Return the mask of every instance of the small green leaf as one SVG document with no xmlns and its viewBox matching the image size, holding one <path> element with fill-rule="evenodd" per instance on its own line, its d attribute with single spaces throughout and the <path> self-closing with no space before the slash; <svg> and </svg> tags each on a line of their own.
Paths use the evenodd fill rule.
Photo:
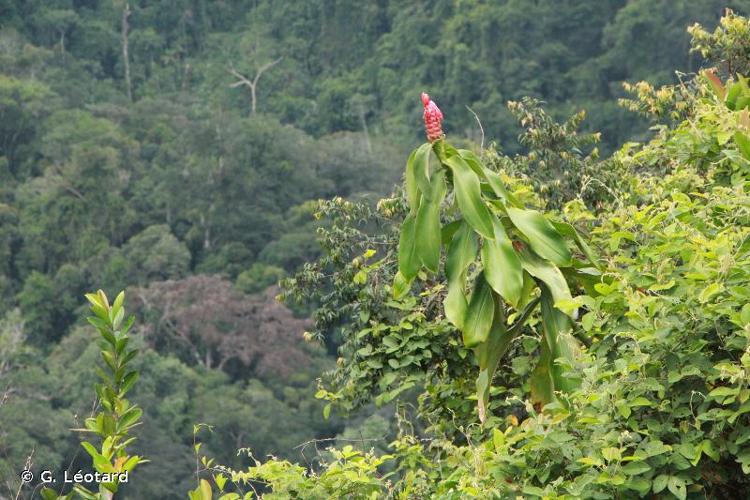
<svg viewBox="0 0 750 500">
<path fill-rule="evenodd" d="M 138 379 L 139 375 L 138 371 L 132 371 L 127 373 L 123 379 L 122 385 L 120 387 L 120 397 L 124 396 L 130 389 Z"/>
<path fill-rule="evenodd" d="M 750 161 L 750 139 L 746 135 L 739 131 L 734 133 L 734 139 L 737 144 L 741 154 L 745 159 Z"/>
<path fill-rule="evenodd" d="M 622 472 L 628 475 L 638 475 L 647 472 L 651 470 L 651 466 L 646 462 L 633 462 L 629 463 L 622 468 Z"/>
<path fill-rule="evenodd" d="M 405 296 L 409 292 L 411 284 L 411 280 L 407 280 L 399 270 L 394 277 L 394 280 L 392 285 L 393 297 L 395 299 L 399 299 Z"/>
</svg>

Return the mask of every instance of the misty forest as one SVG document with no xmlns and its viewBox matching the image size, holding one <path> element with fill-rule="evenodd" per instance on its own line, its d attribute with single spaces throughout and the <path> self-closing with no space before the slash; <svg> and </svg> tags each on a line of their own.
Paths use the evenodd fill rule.
<svg viewBox="0 0 750 500">
<path fill-rule="evenodd" d="M 742 499 L 750 492 L 750 22 L 750 0 L 0 0 L 0 499 L 451 499 Z"/>
</svg>

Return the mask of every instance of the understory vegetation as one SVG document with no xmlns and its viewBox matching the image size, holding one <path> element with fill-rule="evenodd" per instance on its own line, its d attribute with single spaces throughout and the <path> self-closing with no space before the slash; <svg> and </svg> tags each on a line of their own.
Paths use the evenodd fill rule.
<svg viewBox="0 0 750 500">
<path fill-rule="evenodd" d="M 488 2 L 58 1 L 0 1 L 0 498 L 326 499 L 331 498 L 744 498 L 750 484 L 750 95 L 749 2 L 632 1 Z M 42 470 L 130 474 L 128 482 L 41 484 Z M 36 479 L 24 485 L 18 473 L 32 470 Z"/>
</svg>

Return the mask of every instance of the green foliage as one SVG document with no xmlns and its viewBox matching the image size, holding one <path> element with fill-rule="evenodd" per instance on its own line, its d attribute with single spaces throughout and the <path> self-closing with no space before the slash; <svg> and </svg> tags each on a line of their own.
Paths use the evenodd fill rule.
<svg viewBox="0 0 750 500">
<path fill-rule="evenodd" d="M 448 291 L 444 304 L 446 315 L 462 333 L 464 346 L 473 349 L 479 362 L 480 375 L 477 381 L 480 420 L 485 421 L 491 382 L 497 364 L 535 306 L 540 302 L 544 334 L 541 344 L 539 362 L 530 382 L 534 401 L 550 403 L 556 391 L 567 390 L 574 385 L 555 364 L 560 357 L 572 363 L 578 342 L 567 334 L 570 326 L 566 317 L 560 310 L 562 303 L 571 302 L 570 287 L 563 272 L 574 282 L 577 273 L 596 273 L 596 263 L 577 259 L 575 265 L 565 237 L 582 247 L 581 259 L 589 260 L 591 252 L 573 227 L 568 225 L 563 233 L 558 232 L 554 224 L 538 211 L 527 209 L 509 192 L 498 173 L 486 167 L 475 154 L 467 150 L 457 150 L 442 139 L 419 147 L 410 157 L 406 168 L 405 181 L 410 210 L 402 225 L 398 251 L 399 272 L 394 281 L 395 297 L 401 296 L 423 267 L 435 274 L 439 269 L 442 234 L 453 232 L 447 239 L 446 275 Z M 454 202 L 446 211 L 460 217 L 441 226 L 441 206 L 447 193 L 446 178 L 450 179 Z M 472 291 L 467 296 L 465 270 L 476 260 L 482 261 L 481 273 L 477 267 Z M 431 148 L 439 160 L 438 166 L 432 167 L 429 161 Z M 481 259 L 477 258 L 474 238 L 481 244 Z M 540 291 L 540 301 L 531 301 L 536 286 Z M 522 322 L 507 322 L 506 317 L 511 314 Z M 568 315 L 576 316 L 574 307 L 563 309 Z M 531 302 L 531 309 L 524 310 L 518 305 Z M 524 281 L 533 285 L 524 287 Z"/>
<path fill-rule="evenodd" d="M 272 496 L 444 498 L 489 497 L 741 497 L 746 490 L 746 407 L 745 185 L 750 161 L 745 17 L 729 13 L 712 32 L 721 7 L 747 11 L 748 1 L 405 2 L 133 1 L 123 37 L 124 2 L 38 2 L 0 1 L 0 394 L 0 444 L 0 495 L 17 496 L 19 468 L 26 462 L 60 471 L 87 465 L 70 430 L 91 411 L 86 390 L 99 352 L 76 321 L 82 293 L 95 285 L 108 290 L 129 286 L 142 320 L 132 341 L 143 353 L 131 361 L 142 378 L 129 396 L 148 412 L 129 433 L 139 438 L 139 451 L 153 459 L 117 496 L 167 499 L 214 490 Z M 465 149 L 442 151 L 439 163 L 426 144 L 411 162 L 404 193 L 376 202 L 397 181 L 401 158 L 417 141 L 415 97 L 421 88 L 437 90 L 451 137 L 466 137 Z M 361 430 L 391 440 L 395 424 L 367 418 L 371 402 L 397 406 L 399 434 L 386 461 L 370 453 L 366 444 L 295 467 L 300 443 L 322 438 L 345 444 Z M 211 465 L 191 479 L 191 429 L 199 420 L 215 425 L 202 450 L 245 475 L 234 478 Z M 283 278 L 298 315 L 312 314 L 314 326 L 274 303 L 272 284 Z M 621 103 L 653 121 L 653 138 L 642 119 L 616 107 L 621 81 L 644 78 Z M 236 448 L 281 457 L 243 469 Z M 254 93 L 232 71 L 253 79 L 266 64 L 280 60 L 263 70 Z M 363 412 L 344 425 L 333 409 Z M 335 353 L 340 361 L 321 378 L 316 402 L 313 377 L 333 365 Z M 598 157 L 633 137 L 612 158 Z M 718 69 L 701 73 L 699 55 Z M 590 268 L 595 256 L 603 264 L 601 275 Z"/>
</svg>

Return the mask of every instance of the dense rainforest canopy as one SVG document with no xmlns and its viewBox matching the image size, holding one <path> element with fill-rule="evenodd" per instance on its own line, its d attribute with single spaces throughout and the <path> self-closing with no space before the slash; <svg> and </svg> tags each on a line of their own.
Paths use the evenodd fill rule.
<svg viewBox="0 0 750 500">
<path fill-rule="evenodd" d="M 226 473 L 238 487 L 284 498 L 379 497 L 489 497 L 604 498 L 655 495 L 737 498 L 746 491 L 750 359 L 747 353 L 747 178 L 750 159 L 749 89 L 737 75 L 750 73 L 748 22 L 731 14 L 713 36 L 725 8 L 750 13 L 750 0 L 487 1 L 0 0 L 0 498 L 33 497 L 18 481 L 23 466 L 77 471 L 91 466 L 75 429 L 91 414 L 99 349 L 84 318 L 84 293 L 101 287 L 112 297 L 125 288 L 140 376 L 129 397 L 145 411 L 133 447 L 149 460 L 120 492 L 124 498 L 183 498 L 196 484 L 196 452 L 243 473 Z M 397 282 L 399 234 L 409 217 L 408 193 L 400 188 L 408 151 L 423 142 L 421 92 L 427 90 L 441 107 L 450 144 L 472 151 L 518 203 L 574 227 L 588 240 L 601 274 L 572 283 L 570 301 L 555 305 L 569 316 L 578 354 L 549 369 L 577 380 L 542 409 L 531 375 L 539 372 L 544 323 L 537 312 L 508 309 L 508 325 L 525 318 L 478 407 L 475 381 L 482 366 L 441 304 L 450 287 L 441 265 Z M 446 224 L 458 218 L 456 210 L 436 203 L 435 214 Z M 482 266 L 480 260 L 465 269 L 470 282 Z M 569 283 L 578 268 L 561 266 Z"/>
</svg>

